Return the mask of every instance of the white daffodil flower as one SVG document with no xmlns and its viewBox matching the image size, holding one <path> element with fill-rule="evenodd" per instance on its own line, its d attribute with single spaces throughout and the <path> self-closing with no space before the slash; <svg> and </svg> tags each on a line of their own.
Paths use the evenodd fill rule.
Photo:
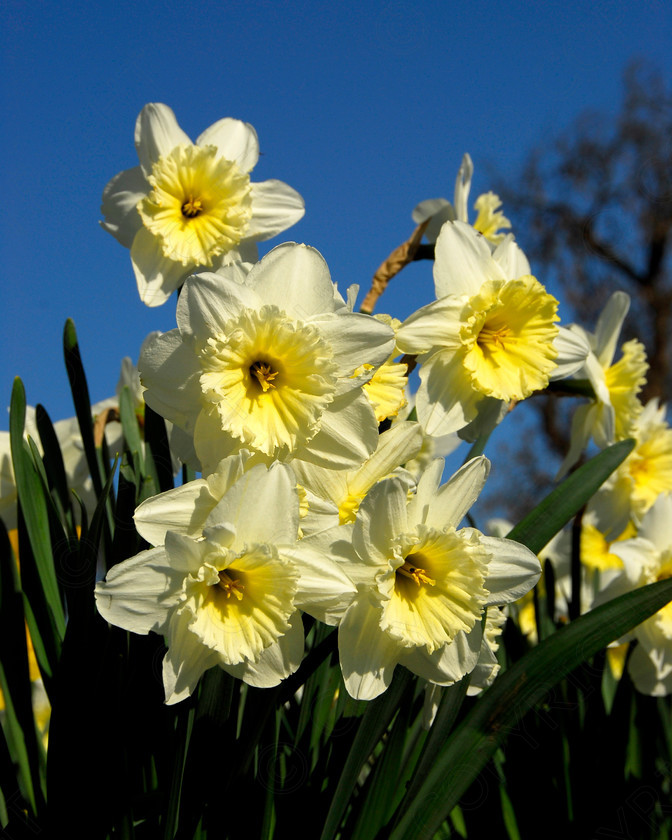
<svg viewBox="0 0 672 840">
<path fill-rule="evenodd" d="M 412 422 L 397 423 L 388 430 L 380 434 L 377 448 L 363 464 L 354 470 L 333 470 L 294 460 L 292 465 L 300 485 L 313 493 L 316 497 L 332 504 L 340 524 L 354 522 L 359 505 L 373 486 L 381 480 L 392 475 L 395 471 L 404 473 L 399 468 L 418 453 L 422 444 L 422 434 L 419 424 Z M 412 477 L 408 473 L 406 478 L 402 477 L 409 487 L 414 485 Z M 302 529 L 306 534 L 315 532 L 315 527 L 308 528 L 302 522 Z"/>
<path fill-rule="evenodd" d="M 643 519 L 637 537 L 613 543 L 610 550 L 623 561 L 623 572 L 598 594 L 595 605 L 607 602 L 616 597 L 650 583 L 672 577 L 672 495 L 661 495 Z M 638 642 L 628 661 L 628 671 L 637 690 L 648 695 L 663 696 L 672 693 L 672 602 L 664 607 L 619 641 L 623 642 L 634 639 Z"/>
<path fill-rule="evenodd" d="M 413 221 L 418 225 L 430 220 L 424 234 L 430 243 L 435 243 L 444 223 L 448 221 L 460 221 L 468 223 L 468 212 L 467 207 L 474 167 L 470 155 L 465 153 L 459 168 L 454 191 L 454 206 L 444 198 L 426 200 L 417 205 L 412 214 Z M 473 228 L 482 234 L 494 248 L 505 239 L 506 234 L 499 231 L 503 229 L 511 229 L 511 222 L 500 212 L 501 202 L 497 195 L 490 191 L 479 196 L 473 206 L 478 215 Z"/>
<path fill-rule="evenodd" d="M 395 348 L 390 357 L 373 374 L 372 378 L 363 386 L 366 394 L 374 409 L 378 423 L 397 417 L 399 413 L 406 405 L 406 388 L 408 381 L 408 365 L 403 362 L 398 362 L 394 359 L 399 355 L 399 351 Z M 402 322 L 385 314 L 375 314 L 374 318 L 391 327 L 396 332 Z"/>
<path fill-rule="evenodd" d="M 444 485 L 439 487 L 444 461 L 436 460 L 419 481 L 416 495 L 409 501 L 406 485 L 397 478 L 385 479 L 374 486 L 362 502 L 354 525 L 344 525 L 306 539 L 307 543 L 342 560 L 343 568 L 357 585 L 358 594 L 347 610 L 339 625 L 339 652 L 344 681 L 350 695 L 359 699 L 373 699 L 387 689 L 397 663 L 431 682 L 442 685 L 453 684 L 476 667 L 481 656 L 483 609 L 518 599 L 533 587 L 541 573 L 538 558 L 523 546 L 509 540 L 485 536 L 473 528 L 456 529 L 485 484 L 490 464 L 483 456 L 470 461 Z"/>
<path fill-rule="evenodd" d="M 405 353 L 422 355 L 420 373 L 421 382 L 416 401 L 418 417 L 428 435 L 439 436 L 462 431 L 480 415 L 487 416 L 492 425 L 498 422 L 507 403 L 521 400 L 546 387 L 550 378 L 561 378 L 578 369 L 585 360 L 588 350 L 584 340 L 556 326 L 558 303 L 530 273 L 529 263 L 520 248 L 509 237 L 492 253 L 484 238 L 468 225 L 458 221 L 445 224 L 437 241 L 434 276 L 437 299 L 411 315 L 397 331 L 397 345 Z"/>
<path fill-rule="evenodd" d="M 204 472 L 210 472 L 221 459 L 245 447 L 267 461 L 297 458 L 338 470 L 361 464 L 376 447 L 378 434 L 374 412 L 361 387 L 390 355 L 394 344 L 394 331 L 372 317 L 351 312 L 335 289 L 322 255 L 307 246 L 290 243 L 273 248 L 246 276 L 233 264 L 217 275 L 203 274 L 187 279 L 177 306 L 177 329 L 161 335 L 144 348 L 138 364 L 148 405 L 193 437 L 195 451 Z"/>
<path fill-rule="evenodd" d="M 579 378 L 588 378 L 595 393 L 595 400 L 576 409 L 572 423 L 570 448 L 557 476 L 562 477 L 576 462 L 591 438 L 600 449 L 631 436 L 642 407 L 637 395 L 645 383 L 648 367 L 644 345 L 635 339 L 622 344 L 622 357 L 617 363 L 613 362 L 621 329 L 630 305 L 630 298 L 625 292 L 614 292 L 599 317 L 594 335 L 577 325 L 571 325 L 569 329 L 587 342 L 590 352 L 582 366 L 574 374 Z"/>
<path fill-rule="evenodd" d="M 230 118 L 221 119 L 204 131 L 194 144 L 179 126 L 172 110 L 161 103 L 150 103 L 143 108 L 136 121 L 135 140 L 140 166 L 121 172 L 108 183 L 104 191 L 101 211 L 106 219 L 101 225 L 131 251 L 131 258 L 141 299 L 149 306 L 161 305 L 199 266 L 215 270 L 225 263 L 237 260 L 257 261 L 256 242 L 270 238 L 287 229 L 304 215 L 304 202 L 300 195 L 285 183 L 275 180 L 251 183 L 249 174 L 259 158 L 259 142 L 252 125 Z"/>
<path fill-rule="evenodd" d="M 245 458 L 232 459 L 209 486 L 198 481 L 198 493 L 185 491 L 153 500 L 156 509 L 164 512 L 172 506 L 180 531 L 166 531 L 156 517 L 138 518 L 139 532 L 152 537 L 163 536 L 165 542 L 113 567 L 95 589 L 98 610 L 108 622 L 137 633 L 157 632 L 165 636 L 168 648 L 162 668 L 167 703 L 173 705 L 191 694 L 204 671 L 216 665 L 253 686 L 272 687 L 298 668 L 303 654 L 303 630 L 299 609 L 328 624 L 337 623 L 353 596 L 356 589 L 338 565 L 298 541 L 299 505 L 295 479 L 290 466 L 275 463 L 269 470 L 262 464 L 243 472 Z M 188 536 L 195 530 L 187 525 L 189 510 L 199 523 L 210 504 L 208 493 L 218 483 L 227 488 L 222 497 L 208 513 L 198 539 Z"/>
<path fill-rule="evenodd" d="M 672 430 L 665 419 L 666 407 L 658 405 L 658 401 L 655 397 L 645 405 L 630 430 L 630 435 L 636 439 L 635 448 L 605 483 L 604 488 L 611 496 L 614 508 L 623 510 L 626 517 L 638 523 L 650 509 L 661 494 L 672 494 Z"/>
</svg>

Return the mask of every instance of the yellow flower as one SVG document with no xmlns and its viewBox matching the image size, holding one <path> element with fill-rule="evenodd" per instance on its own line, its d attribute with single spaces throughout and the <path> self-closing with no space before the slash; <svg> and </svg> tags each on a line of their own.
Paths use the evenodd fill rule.
<svg viewBox="0 0 672 840">
<path fill-rule="evenodd" d="M 497 195 L 490 191 L 479 196 L 474 205 L 478 214 L 473 226 L 478 231 L 484 235 L 494 246 L 503 242 L 507 234 L 499 232 L 502 228 L 511 229 L 511 223 L 499 209 L 502 203 Z"/>
<path fill-rule="evenodd" d="M 417 403 L 418 417 L 428 435 L 439 436 L 461 431 L 477 417 L 485 400 L 518 401 L 545 387 L 559 369 L 557 302 L 529 272 L 529 262 L 511 239 L 502 243 L 493 254 L 482 236 L 462 222 L 445 223 L 437 242 L 434 272 L 437 300 L 413 313 L 397 331 L 397 344 L 401 351 L 410 354 L 423 354 Z M 585 351 L 581 350 L 578 366 L 585 358 Z"/>
<path fill-rule="evenodd" d="M 188 267 L 196 265 L 212 266 L 214 258 L 237 247 L 246 232 L 252 215 L 252 201 L 249 175 L 238 168 L 237 164 L 217 156 L 217 150 L 213 145 L 203 148 L 191 145 L 176 147 L 153 164 L 152 173 L 147 177 L 152 189 L 138 204 L 138 211 L 146 228 L 159 239 L 164 257 Z"/>
<path fill-rule="evenodd" d="M 187 280 L 177 307 L 178 329 L 160 335 L 144 346 L 138 364 L 148 405 L 191 436 L 198 462 L 193 465 L 208 474 L 223 458 L 245 447 L 263 459 L 302 459 L 338 470 L 359 465 L 375 448 L 378 436 L 374 412 L 361 386 L 389 356 L 395 343 L 392 329 L 367 315 L 352 313 L 335 289 L 323 258 L 316 250 L 289 242 L 274 249 L 246 274 L 236 265 L 227 266 L 220 274 L 203 273 Z M 369 367 L 363 377 L 353 375 L 363 362 Z"/>
<path fill-rule="evenodd" d="M 222 265 L 235 261 L 255 262 L 257 258 L 256 242 L 270 238 L 296 223 L 304 215 L 304 204 L 300 194 L 277 179 L 251 184 L 249 174 L 259 158 L 259 142 L 252 126 L 230 118 L 219 120 L 203 132 L 194 144 L 179 126 L 172 110 L 161 103 L 150 103 L 143 108 L 136 121 L 135 138 L 140 166 L 121 172 L 107 184 L 103 194 L 102 211 L 105 218 L 101 225 L 131 251 L 131 259 L 141 299 L 149 306 L 161 305 L 199 266 L 218 270 Z"/>
</svg>

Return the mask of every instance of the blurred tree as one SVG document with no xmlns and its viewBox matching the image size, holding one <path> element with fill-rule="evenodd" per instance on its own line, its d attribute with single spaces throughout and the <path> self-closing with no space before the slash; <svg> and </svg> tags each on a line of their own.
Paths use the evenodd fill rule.
<svg viewBox="0 0 672 840">
<path fill-rule="evenodd" d="M 627 66 L 621 112 L 612 117 L 599 113 L 582 113 L 566 131 L 533 150 L 519 180 L 497 185 L 507 216 L 512 219 L 517 240 L 530 259 L 534 274 L 560 299 L 563 324 L 573 320 L 592 331 L 600 311 L 613 291 L 620 289 L 630 294 L 632 302 L 621 339 L 637 337 L 645 344 L 650 365 L 647 385 L 641 395 L 643 402 L 657 395 L 663 402 L 672 396 L 672 95 L 660 71 L 641 61 Z M 513 412 L 529 430 L 519 436 L 508 431 L 506 445 L 526 472 L 525 485 L 511 506 L 510 490 L 505 497 L 512 516 L 525 509 L 552 476 L 558 462 L 540 463 L 529 454 L 549 444 L 560 457 L 567 452 L 570 427 L 568 417 L 576 401 L 545 396 L 528 400 L 532 408 Z M 529 437 L 530 423 L 542 431 L 547 441 L 532 443 Z"/>
</svg>

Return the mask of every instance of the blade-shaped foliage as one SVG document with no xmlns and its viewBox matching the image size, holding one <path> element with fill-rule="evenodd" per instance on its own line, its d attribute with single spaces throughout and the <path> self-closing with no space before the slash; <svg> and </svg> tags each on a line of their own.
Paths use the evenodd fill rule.
<svg viewBox="0 0 672 840">
<path fill-rule="evenodd" d="M 510 732 L 519 725 L 524 715 L 564 677 L 583 662 L 666 605 L 672 598 L 672 580 L 664 580 L 626 594 L 586 614 L 551 636 L 527 654 L 496 680 L 453 734 L 437 756 L 425 782 L 412 800 L 400 811 L 397 824 L 390 836 L 392 840 L 429 840 Z"/>
</svg>

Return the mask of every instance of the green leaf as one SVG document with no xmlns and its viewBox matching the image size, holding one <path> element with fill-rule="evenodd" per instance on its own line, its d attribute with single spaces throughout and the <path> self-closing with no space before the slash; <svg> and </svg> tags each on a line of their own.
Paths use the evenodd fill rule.
<svg viewBox="0 0 672 840">
<path fill-rule="evenodd" d="M 437 757 L 425 782 L 415 797 L 400 814 L 398 822 L 391 835 L 391 840 L 429 840 L 510 732 L 519 725 L 524 715 L 564 677 L 586 660 L 665 606 L 672 598 L 672 580 L 664 580 L 626 594 L 580 617 L 542 642 L 496 679 L 492 687 L 481 696 L 473 709 L 450 738 Z"/>
<path fill-rule="evenodd" d="M 12 393 L 10 412 L 10 442 L 17 493 L 40 583 L 56 630 L 62 641 L 65 631 L 65 618 L 54 567 L 47 509 L 43 484 L 34 464 L 29 447 L 23 439 L 26 407 L 25 392 L 21 380 L 16 377 Z"/>
<path fill-rule="evenodd" d="M 406 668 L 397 667 L 391 685 L 382 695 L 370 702 L 358 728 L 338 783 L 323 829 L 321 840 L 331 840 L 336 834 L 350 800 L 351 795 L 355 787 L 362 767 L 371 754 L 398 710 L 404 697 L 410 702 L 407 689 L 413 689 L 412 676 Z"/>
<path fill-rule="evenodd" d="M 43 461 L 50 488 L 54 489 L 60 506 L 59 513 L 61 519 L 66 525 L 69 535 L 75 535 L 75 528 L 72 507 L 72 498 L 69 491 L 66 472 L 61 450 L 55 431 L 48 414 L 44 407 L 38 403 L 36 407 L 36 423 L 44 453 Z"/>
<path fill-rule="evenodd" d="M 635 440 L 627 439 L 611 446 L 577 469 L 544 499 L 538 506 L 510 531 L 507 537 L 525 545 L 537 555 L 557 532 L 582 508 L 617 467 L 621 464 L 634 448 Z"/>
<path fill-rule="evenodd" d="M 34 814 L 42 804 L 39 774 L 39 752 L 33 713 L 23 606 L 18 573 L 4 524 L 0 519 L 0 687 L 4 700 L 4 725 L 9 743 L 10 750 L 16 763 L 23 790 Z"/>
<path fill-rule="evenodd" d="M 88 387 L 82 362 L 74 323 L 71 319 L 67 319 L 64 329 L 63 342 L 66 369 L 71 388 L 75 410 L 82 438 L 85 455 L 97 498 L 102 491 L 103 483 L 101 477 L 101 471 L 94 439 L 92 413 Z"/>
</svg>

